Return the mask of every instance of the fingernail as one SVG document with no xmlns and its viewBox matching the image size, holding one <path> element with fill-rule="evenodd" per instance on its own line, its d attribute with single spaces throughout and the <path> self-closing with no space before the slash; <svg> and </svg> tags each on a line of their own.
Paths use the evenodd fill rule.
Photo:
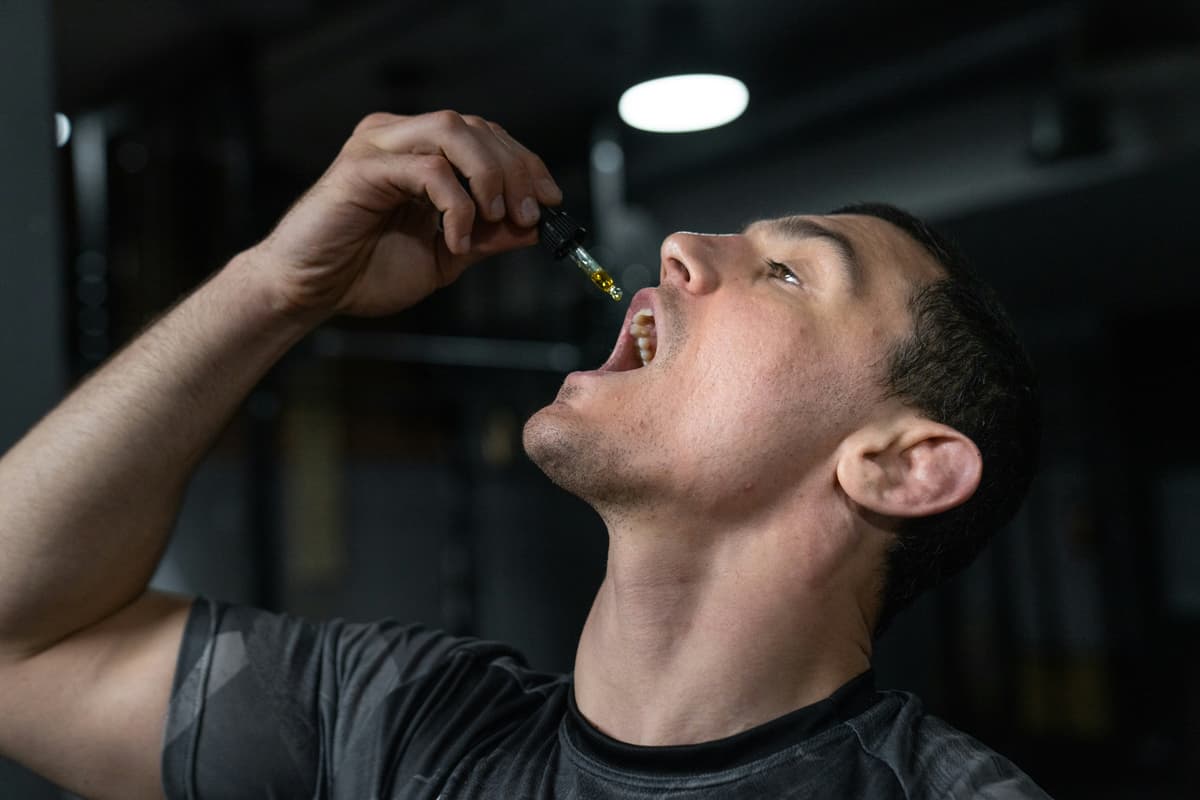
<svg viewBox="0 0 1200 800">
<path fill-rule="evenodd" d="M 550 178 L 540 178 L 537 182 L 538 193 L 545 198 L 561 199 L 562 193 L 558 186 Z"/>
<path fill-rule="evenodd" d="M 491 202 L 490 211 L 492 217 L 497 219 L 503 217 L 506 209 L 503 197 L 498 196 Z"/>
<path fill-rule="evenodd" d="M 471 239 L 469 235 L 462 237 L 459 241 L 459 249 L 461 254 L 464 254 L 470 251 L 471 245 Z"/>
<path fill-rule="evenodd" d="M 540 216 L 540 213 L 537 202 L 531 197 L 527 197 L 521 202 L 520 215 L 524 221 L 531 224 L 537 221 Z"/>
</svg>

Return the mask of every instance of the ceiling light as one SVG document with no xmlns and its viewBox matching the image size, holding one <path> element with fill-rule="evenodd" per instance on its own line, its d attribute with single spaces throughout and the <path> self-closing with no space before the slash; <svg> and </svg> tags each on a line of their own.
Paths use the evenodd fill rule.
<svg viewBox="0 0 1200 800">
<path fill-rule="evenodd" d="M 671 133 L 705 130 L 729 123 L 741 115 L 747 106 L 749 93 L 744 83 L 733 77 L 714 74 L 684 74 L 650 80 L 636 85 L 625 91 L 618 102 L 618 110 L 622 119 L 632 127 L 650 132 Z"/>
<path fill-rule="evenodd" d="M 70 139 L 72 127 L 70 119 L 64 114 L 60 112 L 56 112 L 54 116 L 55 120 L 55 139 L 57 147 L 64 147 Z"/>
</svg>

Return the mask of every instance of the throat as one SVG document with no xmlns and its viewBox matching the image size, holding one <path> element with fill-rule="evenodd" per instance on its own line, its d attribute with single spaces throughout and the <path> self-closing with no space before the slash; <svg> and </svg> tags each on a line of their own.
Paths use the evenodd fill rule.
<svg viewBox="0 0 1200 800">
<path fill-rule="evenodd" d="M 758 591 L 748 575 L 663 575 L 638 581 L 627 575 L 618 580 L 609 572 L 593 605 L 580 640 L 575 667 L 575 690 L 580 712 L 601 731 L 624 743 L 652 746 L 693 744 L 732 736 L 825 697 L 869 667 L 869 656 L 835 637 L 797 623 L 797 616 L 782 596 L 772 603 L 769 591 Z"/>
</svg>

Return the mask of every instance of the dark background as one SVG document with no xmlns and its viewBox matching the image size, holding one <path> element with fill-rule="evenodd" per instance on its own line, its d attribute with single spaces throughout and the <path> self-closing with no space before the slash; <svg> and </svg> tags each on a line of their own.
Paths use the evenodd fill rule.
<svg viewBox="0 0 1200 800">
<path fill-rule="evenodd" d="M 449 107 L 494 118 L 546 159 L 566 192 L 566 207 L 594 225 L 598 255 L 630 293 L 658 275 L 657 244 L 671 230 L 733 231 L 755 217 L 881 198 L 936 221 L 965 247 L 1011 308 L 1042 376 L 1046 419 L 1043 469 L 1020 515 L 967 573 L 921 601 L 879 644 L 879 683 L 917 691 L 933 710 L 1011 757 L 1057 798 L 1198 796 L 1200 695 L 1193 680 L 1200 639 L 1200 440 L 1190 386 L 1200 352 L 1200 234 L 1194 197 L 1200 176 L 1200 9 L 1195 2 L 971 2 L 577 0 L 571 3 L 465 0 L 435 2 L 0 0 L 0 396 L 0 445 L 8 446 L 77 379 L 238 250 L 252 244 L 326 166 L 360 117 L 377 109 L 409 114 Z M 572 271 L 531 250 L 480 268 L 415 310 L 392 320 L 336 322 L 306 340 L 258 387 L 197 473 L 158 585 L 322 617 L 400 617 L 514 642 L 541 668 L 571 669 L 575 639 L 604 567 L 605 531 L 586 506 L 554 489 L 520 452 L 522 421 L 553 395 L 566 369 L 600 363 L 623 312 Z M 616 98 L 633 80 L 685 68 L 731 72 L 751 87 L 744 117 L 716 131 L 681 135 L 637 134 L 615 119 Z M 55 790 L 11 765 L 0 764 L 0 798 L 56 798 Z M 74 131 L 66 147 L 53 147 L 53 111 L 69 115 Z"/>
</svg>

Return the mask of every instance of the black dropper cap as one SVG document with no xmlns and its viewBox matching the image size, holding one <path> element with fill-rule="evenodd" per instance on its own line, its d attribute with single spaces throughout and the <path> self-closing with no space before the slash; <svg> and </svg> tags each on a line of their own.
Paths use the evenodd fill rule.
<svg viewBox="0 0 1200 800">
<path fill-rule="evenodd" d="M 539 242 L 550 251 L 555 259 L 563 259 L 574 249 L 583 245 L 587 236 L 587 229 L 563 212 L 543 205 L 540 207 L 541 213 L 539 224 Z"/>
</svg>

